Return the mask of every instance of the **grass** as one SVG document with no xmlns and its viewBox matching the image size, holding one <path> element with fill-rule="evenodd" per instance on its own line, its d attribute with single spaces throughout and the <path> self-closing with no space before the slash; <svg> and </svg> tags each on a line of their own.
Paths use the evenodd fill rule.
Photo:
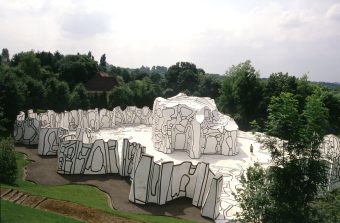
<svg viewBox="0 0 340 223">
<path fill-rule="evenodd" d="M 158 223 L 164 222 L 173 223 L 193 223 L 194 221 L 179 219 L 173 217 L 161 216 L 138 214 L 122 211 L 116 210 L 112 210 L 108 205 L 107 200 L 107 196 L 101 191 L 95 187 L 86 185 L 67 185 L 55 186 L 43 185 L 35 184 L 31 182 L 23 180 L 23 167 L 30 162 L 24 159 L 24 154 L 16 152 L 16 159 L 18 167 L 18 174 L 17 179 L 14 185 L 1 184 L 1 187 L 12 188 L 20 191 L 51 198 L 59 200 L 63 200 L 72 202 L 102 210 L 111 214 L 122 217 L 132 219 L 143 222 Z"/>
<path fill-rule="evenodd" d="M 8 201 L 2 200 L 0 200 L 1 204 L 1 222 L 6 223 L 14 222 L 17 223 L 35 222 L 36 223 L 80 223 L 82 222 L 65 216 L 42 210 L 32 208 L 16 204 Z"/>
</svg>

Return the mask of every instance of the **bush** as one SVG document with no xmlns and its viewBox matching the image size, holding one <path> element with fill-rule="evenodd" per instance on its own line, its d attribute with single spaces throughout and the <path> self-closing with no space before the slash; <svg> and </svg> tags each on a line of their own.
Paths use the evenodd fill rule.
<svg viewBox="0 0 340 223">
<path fill-rule="evenodd" d="M 14 140 L 11 138 L 5 138 L 0 140 L 0 182 L 9 184 L 13 184 L 15 182 L 17 174 L 17 167 L 15 154 L 14 149 Z"/>
</svg>

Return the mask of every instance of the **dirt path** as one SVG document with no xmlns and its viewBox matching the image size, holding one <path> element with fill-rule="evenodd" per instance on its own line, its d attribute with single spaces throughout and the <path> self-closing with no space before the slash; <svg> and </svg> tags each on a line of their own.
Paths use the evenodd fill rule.
<svg viewBox="0 0 340 223">
<path fill-rule="evenodd" d="M 127 178 L 123 178 L 117 174 L 95 175 L 61 175 L 57 173 L 57 156 L 49 157 L 43 157 L 38 155 L 36 148 L 29 148 L 21 146 L 17 146 L 15 150 L 26 154 L 28 160 L 34 161 L 26 166 L 26 180 L 34 182 L 38 184 L 47 185 L 83 184 L 91 185 L 106 193 L 110 197 L 112 206 L 115 209 L 137 213 L 170 216 L 202 222 L 212 222 L 214 221 L 202 217 L 200 213 L 200 209 L 191 205 L 192 200 L 188 198 L 180 198 L 163 205 L 150 204 L 144 205 L 139 205 L 131 203 L 128 199 L 130 189 L 130 185 Z"/>
<path fill-rule="evenodd" d="M 86 222 L 93 223 L 99 223 L 97 222 L 106 223 L 134 223 L 138 221 L 136 221 L 116 216 L 97 209 L 87 207 L 77 204 L 70 202 L 52 199 L 41 196 L 32 195 L 27 193 L 23 193 L 13 189 L 1 188 L 0 191 L 1 199 L 7 200 L 21 205 L 28 206 L 34 208 L 41 209 L 57 213 L 68 216 L 72 218 Z"/>
</svg>

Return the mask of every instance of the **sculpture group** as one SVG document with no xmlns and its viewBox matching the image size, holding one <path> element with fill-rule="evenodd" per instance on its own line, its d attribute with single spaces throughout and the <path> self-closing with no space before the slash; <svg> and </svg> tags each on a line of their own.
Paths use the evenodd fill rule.
<svg viewBox="0 0 340 223">
<path fill-rule="evenodd" d="M 207 98 L 190 97 L 182 94 L 167 99 L 159 98 L 155 100 L 153 110 L 146 108 L 127 107 L 124 111 L 119 106 L 110 111 L 106 109 L 80 110 L 75 110 L 58 113 L 49 110 L 44 113 L 38 114 L 29 109 L 27 120 L 24 113 L 20 112 L 15 122 L 14 135 L 17 142 L 29 145 L 38 145 L 38 154 L 43 156 L 50 155 L 57 155 L 58 174 L 105 174 L 114 173 L 131 179 L 129 201 L 140 204 L 155 203 L 161 205 L 180 197 L 192 198 L 192 204 L 197 207 L 201 207 L 201 215 L 215 220 L 219 215 L 223 182 L 223 176 L 212 172 L 209 167 L 209 163 L 199 162 L 195 165 L 189 160 L 175 165 L 173 161 L 154 162 L 154 157 L 147 154 L 145 147 L 141 144 L 124 139 L 120 148 L 116 140 L 111 139 L 106 142 L 102 139 L 93 139 L 93 133 L 102 129 L 110 129 L 121 126 L 135 124 L 140 124 L 152 126 L 152 138 L 155 150 L 165 153 L 172 153 L 178 150 L 186 151 L 190 158 L 199 158 L 203 154 L 218 154 L 226 156 L 231 156 L 239 154 L 237 142 L 238 127 L 233 119 L 218 112 L 214 100 Z M 340 173 L 339 169 L 340 157 L 340 149 L 339 138 L 328 135 L 320 146 L 323 156 L 329 162 L 329 188 L 340 187 Z"/>
</svg>

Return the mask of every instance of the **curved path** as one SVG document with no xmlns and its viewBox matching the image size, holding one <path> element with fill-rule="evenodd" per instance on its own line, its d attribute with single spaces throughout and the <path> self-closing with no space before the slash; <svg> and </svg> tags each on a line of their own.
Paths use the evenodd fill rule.
<svg viewBox="0 0 340 223">
<path fill-rule="evenodd" d="M 91 185 L 108 194 L 111 200 L 112 207 L 115 209 L 125 211 L 144 214 L 161 215 L 170 216 L 202 222 L 213 222 L 212 220 L 202 217 L 198 208 L 191 205 L 192 200 L 187 198 L 180 198 L 161 206 L 154 204 L 141 205 L 133 204 L 128 200 L 130 189 L 129 179 L 121 177 L 117 174 L 95 175 L 61 175 L 57 173 L 57 156 L 45 157 L 39 156 L 36 148 L 30 148 L 22 146 L 17 146 L 16 151 L 24 153 L 27 155 L 27 159 L 34 161 L 26 166 L 26 177 L 25 179 L 39 184 L 46 185 L 84 184 Z"/>
</svg>

